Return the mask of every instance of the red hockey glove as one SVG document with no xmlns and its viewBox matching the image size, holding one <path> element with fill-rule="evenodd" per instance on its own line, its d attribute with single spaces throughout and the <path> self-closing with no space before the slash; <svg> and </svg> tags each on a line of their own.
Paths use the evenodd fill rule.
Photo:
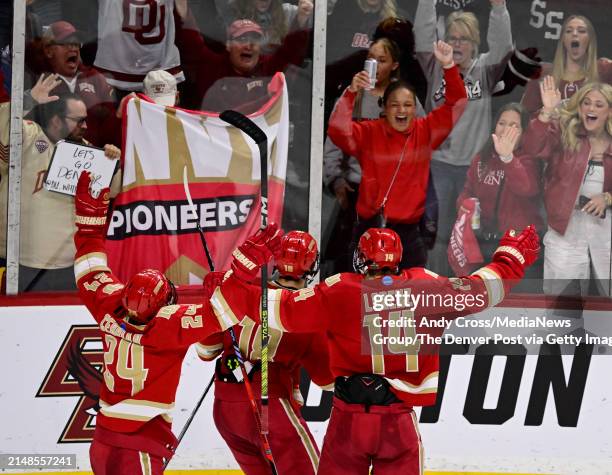
<svg viewBox="0 0 612 475">
<path fill-rule="evenodd" d="M 105 227 L 108 209 L 110 192 L 109 188 L 103 188 L 97 198 L 93 197 L 90 192 L 91 176 L 89 172 L 84 171 L 81 174 L 78 181 L 76 190 L 75 203 L 76 214 L 75 221 L 80 232 L 90 235 L 103 235 Z"/>
<path fill-rule="evenodd" d="M 280 241 L 282 234 L 275 223 L 271 223 L 264 229 L 259 231 L 249 238 L 232 253 L 233 257 L 232 268 L 236 277 L 246 282 L 250 282 L 255 279 L 261 266 L 266 264 L 270 258 L 280 250 Z"/>
<path fill-rule="evenodd" d="M 204 278 L 203 282 L 203 286 L 204 296 L 207 300 L 211 298 L 213 294 L 215 289 L 222 283 L 223 279 L 225 273 L 220 271 L 214 271 L 208 273 Z"/>
<path fill-rule="evenodd" d="M 527 227 L 517 236 L 514 230 L 507 231 L 501 239 L 498 247 L 493 256 L 493 261 L 498 260 L 504 260 L 514 267 L 518 265 L 524 269 L 533 264 L 537 258 L 540 250 L 539 239 L 534 226 L 531 225 Z"/>
</svg>

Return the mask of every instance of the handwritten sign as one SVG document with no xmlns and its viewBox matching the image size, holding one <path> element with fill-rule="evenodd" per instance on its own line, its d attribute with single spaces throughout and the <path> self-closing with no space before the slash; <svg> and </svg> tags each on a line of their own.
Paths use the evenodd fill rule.
<svg viewBox="0 0 612 475">
<path fill-rule="evenodd" d="M 74 196 L 78 179 L 82 171 L 89 171 L 92 175 L 92 190 L 96 191 L 109 186 L 119 160 L 112 160 L 106 157 L 103 149 L 62 140 L 57 143 L 44 183 L 44 188 L 49 191 L 53 191 Z"/>
</svg>

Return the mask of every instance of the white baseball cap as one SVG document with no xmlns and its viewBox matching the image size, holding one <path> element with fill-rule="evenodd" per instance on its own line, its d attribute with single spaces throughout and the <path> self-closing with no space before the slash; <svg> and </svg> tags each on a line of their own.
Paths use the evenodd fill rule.
<svg viewBox="0 0 612 475">
<path fill-rule="evenodd" d="M 147 74 L 144 80 L 144 93 L 158 104 L 166 106 L 174 106 L 176 101 L 177 85 L 176 87 L 177 82 L 174 76 L 163 70 L 153 70 Z"/>
</svg>

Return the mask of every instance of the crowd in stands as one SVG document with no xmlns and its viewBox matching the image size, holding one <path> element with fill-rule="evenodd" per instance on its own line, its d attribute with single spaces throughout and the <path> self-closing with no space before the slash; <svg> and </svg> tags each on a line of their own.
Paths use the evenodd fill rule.
<svg viewBox="0 0 612 475">
<path fill-rule="evenodd" d="M 324 187 L 321 248 L 323 277 L 349 269 L 357 237 L 368 227 L 382 224 L 399 232 L 405 248 L 403 266 L 422 266 L 449 276 L 459 261 L 476 264 L 489 259 L 504 230 L 535 224 L 545 249 L 520 291 L 575 295 L 592 293 L 610 296 L 612 189 L 612 62 L 607 57 L 612 40 L 604 0 L 538 3 L 527 0 L 475 0 L 468 2 L 425 0 L 328 0 L 326 41 Z M 123 101 L 139 91 L 162 105 L 216 113 L 232 108 L 249 115 L 270 99 L 269 83 L 275 72 L 285 72 L 289 90 L 291 131 L 283 225 L 286 229 L 307 229 L 312 55 L 315 0 L 156 0 L 148 2 L 28 0 L 25 30 L 24 115 L 22 199 L 20 291 L 75 288 L 71 275 L 73 226 L 70 196 L 50 193 L 40 185 L 58 140 L 66 139 L 103 148 L 115 158 L 122 143 Z M 0 204 L 7 209 L 9 101 L 11 73 L 12 1 L 0 6 Z M 0 264 L 5 265 L 6 211 L 0 211 Z M 370 78 L 363 69 L 365 59 L 377 60 L 376 78 Z M 119 187 L 120 169 L 113 184 Z"/>
</svg>

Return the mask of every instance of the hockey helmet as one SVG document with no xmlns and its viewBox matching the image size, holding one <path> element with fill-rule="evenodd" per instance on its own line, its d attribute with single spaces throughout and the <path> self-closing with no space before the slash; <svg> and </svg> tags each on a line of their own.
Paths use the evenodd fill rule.
<svg viewBox="0 0 612 475">
<path fill-rule="evenodd" d="M 393 272 L 397 272 L 399 263 L 401 259 L 403 250 L 400 237 L 395 231 L 387 228 L 370 228 L 360 237 L 357 248 L 354 255 L 354 267 L 356 272 L 365 273 L 371 270 L 379 270 L 388 269 Z"/>
<path fill-rule="evenodd" d="M 301 231 L 290 231 L 283 236 L 281 240 L 280 251 L 279 255 L 275 258 L 275 266 L 280 276 L 295 279 L 305 278 L 309 282 L 319 270 L 319 255 L 316 240 L 309 233 Z"/>
<path fill-rule="evenodd" d="M 176 303 L 177 297 L 175 288 L 171 281 L 167 279 L 163 273 L 154 269 L 145 269 L 132 276 L 123 290 L 122 299 L 123 305 L 128 312 L 129 316 L 133 322 L 144 325 L 155 316 L 161 307 Z"/>
</svg>

